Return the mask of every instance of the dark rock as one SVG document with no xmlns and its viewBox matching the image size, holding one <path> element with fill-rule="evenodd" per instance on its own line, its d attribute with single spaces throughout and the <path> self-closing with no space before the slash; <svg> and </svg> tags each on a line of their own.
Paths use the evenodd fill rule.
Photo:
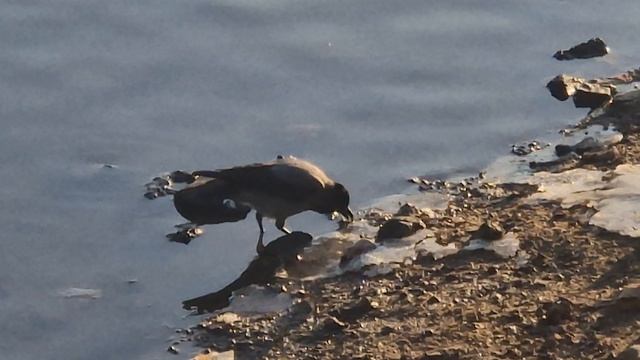
<svg viewBox="0 0 640 360">
<path fill-rule="evenodd" d="M 426 227 L 426 226 L 419 218 L 404 216 L 402 217 L 395 217 L 385 222 L 379 230 L 377 235 L 376 242 L 383 242 L 389 239 L 400 239 L 409 236 Z"/>
<path fill-rule="evenodd" d="M 612 148 L 600 151 L 592 152 L 587 152 L 582 156 L 581 163 L 584 164 L 603 165 L 620 163 L 622 160 L 622 156 L 616 147 L 610 147 Z"/>
<path fill-rule="evenodd" d="M 150 200 L 152 200 L 157 198 L 161 195 L 156 191 L 149 191 L 144 194 L 144 197 Z"/>
<path fill-rule="evenodd" d="M 440 303 L 440 299 L 435 296 L 430 297 L 427 301 L 427 304 L 433 304 Z"/>
<path fill-rule="evenodd" d="M 574 152 L 579 155 L 583 155 L 586 151 L 600 151 L 606 149 L 606 146 L 599 141 L 590 136 L 585 138 L 577 144 L 573 145 L 566 145 L 562 144 L 556 145 L 555 149 L 556 155 L 560 157 L 568 154 Z"/>
<path fill-rule="evenodd" d="M 533 141 L 525 144 L 513 145 L 511 150 L 513 154 L 520 156 L 524 156 L 536 151 L 540 150 L 545 147 L 544 145 L 537 141 Z"/>
<path fill-rule="evenodd" d="M 637 345 L 632 345 L 630 346 L 618 355 L 615 359 L 618 360 L 640 360 L 640 344 L 635 344 Z"/>
<path fill-rule="evenodd" d="M 490 241 L 498 240 L 502 238 L 504 234 L 504 230 L 500 224 L 496 222 L 488 220 L 484 223 L 476 230 L 470 233 L 471 237 L 475 239 L 481 239 L 485 240 Z"/>
<path fill-rule="evenodd" d="M 557 76 L 546 85 L 552 96 L 560 101 L 564 101 L 571 97 L 573 98 L 574 105 L 579 108 L 587 108 L 594 109 L 600 107 L 609 102 L 616 93 L 616 88 L 612 84 L 600 83 L 596 81 L 590 81 L 580 78 L 562 74 Z"/>
<path fill-rule="evenodd" d="M 173 172 L 169 175 L 169 176 L 171 180 L 172 181 L 176 183 L 191 183 L 195 181 L 196 179 L 197 178 L 190 173 L 178 170 Z"/>
<path fill-rule="evenodd" d="M 563 74 L 561 74 L 552 79 L 546 86 L 550 92 L 553 97 L 561 101 L 565 101 L 575 93 L 576 87 L 583 83 L 586 80 L 579 78 Z"/>
<path fill-rule="evenodd" d="M 396 214 L 396 216 L 416 216 L 421 214 L 422 213 L 420 209 L 419 209 L 414 205 L 410 203 L 407 203 L 401 206 Z"/>
<path fill-rule="evenodd" d="M 366 314 L 376 308 L 372 304 L 365 296 L 357 302 L 341 309 L 332 311 L 330 314 L 336 318 L 341 321 L 348 322 L 353 322 L 359 319 Z"/>
<path fill-rule="evenodd" d="M 575 92 L 572 96 L 575 108 L 586 108 L 595 109 L 603 106 L 611 101 L 615 91 L 612 86 L 606 86 L 598 84 L 592 84 L 584 83 L 575 88 Z"/>
<path fill-rule="evenodd" d="M 181 243 L 187 245 L 194 239 L 202 235 L 203 234 L 203 230 L 199 228 L 195 227 L 179 231 L 175 233 L 167 234 L 166 237 L 172 242 L 176 242 Z"/>
<path fill-rule="evenodd" d="M 359 256 L 376 248 L 376 244 L 368 240 L 362 239 L 357 242 L 352 246 L 345 250 L 340 260 L 340 267 L 344 267 L 352 260 Z"/>
<path fill-rule="evenodd" d="M 560 172 L 576 167 L 579 163 L 580 159 L 580 156 L 572 152 L 555 160 L 544 162 L 530 162 L 529 166 L 532 170 L 537 171 Z"/>
<path fill-rule="evenodd" d="M 596 37 L 591 39 L 586 42 L 581 43 L 567 50 L 558 50 L 553 56 L 555 59 L 560 60 L 585 59 L 596 57 L 600 57 L 608 54 L 609 50 L 605 43 L 602 39 Z"/>
<path fill-rule="evenodd" d="M 547 303 L 542 305 L 538 311 L 540 320 L 543 324 L 550 325 L 559 325 L 565 321 L 573 318 L 572 311 L 573 304 L 568 299 L 564 298 L 560 298 L 552 303 Z"/>
<path fill-rule="evenodd" d="M 335 332 L 340 331 L 346 328 L 347 326 L 348 325 L 332 316 L 329 316 L 323 320 L 321 329 L 324 331 L 331 332 Z"/>
</svg>

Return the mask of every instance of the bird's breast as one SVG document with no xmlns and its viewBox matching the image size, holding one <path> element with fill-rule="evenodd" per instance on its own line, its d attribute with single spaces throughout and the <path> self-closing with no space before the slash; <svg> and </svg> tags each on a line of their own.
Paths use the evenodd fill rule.
<svg viewBox="0 0 640 360">
<path fill-rule="evenodd" d="M 270 194 L 251 192 L 242 192 L 237 195 L 235 200 L 241 203 L 251 207 L 262 214 L 263 216 L 276 219 L 277 218 L 285 218 L 309 209 L 308 204 L 304 201 L 297 202 L 270 195 Z"/>
</svg>

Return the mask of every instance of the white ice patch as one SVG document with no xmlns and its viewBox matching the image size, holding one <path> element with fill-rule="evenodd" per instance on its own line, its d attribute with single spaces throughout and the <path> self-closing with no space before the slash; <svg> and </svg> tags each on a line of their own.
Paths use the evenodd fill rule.
<svg viewBox="0 0 640 360">
<path fill-rule="evenodd" d="M 519 241 L 513 233 L 506 233 L 502 239 L 492 241 L 488 241 L 481 239 L 474 239 L 470 240 L 468 245 L 462 249 L 467 251 L 483 249 L 485 250 L 494 251 L 498 255 L 504 258 L 512 257 L 516 255 L 519 249 Z"/>
<path fill-rule="evenodd" d="M 531 177 L 534 182 L 540 184 L 542 191 L 531 196 L 531 200 L 547 199 L 561 201 L 563 207 L 570 207 L 577 204 L 585 204 L 599 211 L 590 218 L 590 224 L 624 235 L 635 237 L 640 237 L 640 165 L 633 165 L 625 164 L 617 167 L 612 174 L 594 170 L 576 169 L 556 174 L 544 173 L 538 173 Z"/>
<path fill-rule="evenodd" d="M 99 299 L 102 295 L 102 290 L 98 289 L 79 288 L 71 287 L 70 288 L 59 290 L 58 293 L 61 296 L 67 298 L 75 298 L 94 299 Z"/>
<path fill-rule="evenodd" d="M 355 271 L 367 266 L 373 265 L 386 269 L 391 264 L 410 264 L 417 258 L 418 254 L 422 254 L 431 253 L 435 260 L 454 253 L 458 251 L 454 244 L 443 246 L 436 243 L 435 238 L 431 237 L 432 233 L 430 230 L 421 230 L 410 236 L 399 240 L 397 243 L 389 242 L 361 255 L 357 258 L 351 261 L 348 266 L 343 269 L 343 271 Z"/>
</svg>

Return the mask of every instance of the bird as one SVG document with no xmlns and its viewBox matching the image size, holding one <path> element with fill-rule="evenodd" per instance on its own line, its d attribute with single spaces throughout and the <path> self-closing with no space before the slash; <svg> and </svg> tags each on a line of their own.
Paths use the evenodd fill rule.
<svg viewBox="0 0 640 360">
<path fill-rule="evenodd" d="M 180 215 L 187 219 L 196 226 L 210 224 L 214 224 L 239 221 L 245 219 L 251 208 L 243 205 L 234 203 L 227 198 L 227 194 L 230 186 L 223 181 L 200 176 L 200 177 L 189 179 L 190 183 L 183 189 L 176 192 L 173 197 L 174 206 Z"/>
<path fill-rule="evenodd" d="M 260 232 L 256 249 L 259 254 L 264 248 L 262 240 L 264 232 L 263 217 L 275 219 L 275 227 L 286 234 L 292 233 L 285 225 L 287 218 L 305 211 L 311 211 L 328 215 L 338 212 L 349 222 L 353 221 L 354 215 L 349 207 L 350 195 L 345 187 L 332 179 L 318 166 L 308 161 L 291 156 L 278 156 L 275 160 L 266 162 L 215 170 L 199 170 L 191 173 L 197 178 L 203 176 L 224 182 L 227 192 L 225 196 L 237 204 L 254 209 Z"/>
</svg>

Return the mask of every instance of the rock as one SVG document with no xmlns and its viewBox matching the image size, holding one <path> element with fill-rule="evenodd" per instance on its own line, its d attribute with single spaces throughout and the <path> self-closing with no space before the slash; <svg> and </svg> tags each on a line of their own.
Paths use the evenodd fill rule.
<svg viewBox="0 0 640 360">
<path fill-rule="evenodd" d="M 365 296 L 357 302 L 341 309 L 332 311 L 330 314 L 336 318 L 341 321 L 348 322 L 353 322 L 359 319 L 370 311 L 375 309 L 375 304 L 372 304 Z"/>
<path fill-rule="evenodd" d="M 516 155 L 520 156 L 524 156 L 536 151 L 540 150 L 545 147 L 544 145 L 540 144 L 540 142 L 534 140 L 534 141 L 525 144 L 513 145 L 512 144 L 512 148 L 511 152 Z"/>
<path fill-rule="evenodd" d="M 344 267 L 352 260 L 359 256 L 376 248 L 376 244 L 368 240 L 362 239 L 357 242 L 352 246 L 345 250 L 340 260 L 340 267 Z"/>
<path fill-rule="evenodd" d="M 582 156 L 581 163 L 584 164 L 602 165 L 611 164 L 616 164 L 622 161 L 622 156 L 616 147 L 612 147 L 612 148 L 600 151 L 594 152 L 587 152 Z"/>
<path fill-rule="evenodd" d="M 552 303 L 547 303 L 542 305 L 539 309 L 539 314 L 541 322 L 547 325 L 559 325 L 565 321 L 573 318 L 572 311 L 573 304 L 569 300 L 565 298 L 560 298 Z"/>
<path fill-rule="evenodd" d="M 579 155 L 583 155 L 586 151 L 600 151 L 606 149 L 606 146 L 596 139 L 590 136 L 585 138 L 581 141 L 574 145 L 566 145 L 562 144 L 556 145 L 555 149 L 556 155 L 560 157 L 568 154 L 574 152 Z"/>
<path fill-rule="evenodd" d="M 405 204 L 401 206 L 396 214 L 396 216 L 415 216 L 419 215 L 423 212 L 422 211 L 414 205 L 410 203 L 405 203 Z"/>
<path fill-rule="evenodd" d="M 640 344 L 635 344 L 637 345 L 632 345 L 618 355 L 615 359 L 618 360 L 640 360 Z"/>
<path fill-rule="evenodd" d="M 579 164 L 580 156 L 572 152 L 555 160 L 548 161 L 544 162 L 537 162 L 533 161 L 528 164 L 530 168 L 535 171 L 546 171 L 555 173 L 564 171 L 575 167 Z"/>
<path fill-rule="evenodd" d="M 144 197 L 150 200 L 156 199 L 157 198 L 161 196 L 159 192 L 155 191 L 149 191 L 144 194 Z"/>
<path fill-rule="evenodd" d="M 576 108 L 585 108 L 596 109 L 610 102 L 615 94 L 615 89 L 613 86 L 607 85 L 583 83 L 576 88 L 572 98 Z"/>
<path fill-rule="evenodd" d="M 202 235 L 205 232 L 201 228 L 197 227 L 193 227 L 195 228 L 190 228 L 186 229 L 173 233 L 167 234 L 166 236 L 171 242 L 175 242 L 180 243 L 187 245 L 194 239 Z"/>
<path fill-rule="evenodd" d="M 575 93 L 576 87 L 583 83 L 584 83 L 584 79 L 563 74 L 561 74 L 552 79 L 546 86 L 550 92 L 553 97 L 561 101 L 565 101 Z"/>
<path fill-rule="evenodd" d="M 167 352 L 168 352 L 172 354 L 176 355 L 180 354 L 179 353 L 178 347 L 177 349 L 176 347 L 172 345 L 167 348 Z"/>
<path fill-rule="evenodd" d="M 616 92 L 616 87 L 610 84 L 593 81 L 588 81 L 584 79 L 563 74 L 561 74 L 552 79 L 547 85 L 547 87 L 553 97 L 563 102 L 572 96 L 574 105 L 579 108 L 589 108 L 594 109 L 602 106 L 611 101 Z"/>
<path fill-rule="evenodd" d="M 586 42 L 581 43 L 567 50 L 558 50 L 553 56 L 556 60 L 561 60 L 586 59 L 596 57 L 600 57 L 608 54 L 609 50 L 605 43 L 602 39 L 596 37 L 591 39 Z"/>
<path fill-rule="evenodd" d="M 498 240 L 502 238 L 505 232 L 501 225 L 499 223 L 489 220 L 484 223 L 476 230 L 470 233 L 472 239 L 481 239 L 485 240 L 490 241 Z"/>
<path fill-rule="evenodd" d="M 640 283 L 635 283 L 629 285 L 622 289 L 615 299 L 600 302 L 598 305 L 599 308 L 605 308 L 610 311 L 618 312 L 619 313 L 623 312 L 640 311 Z"/>
<path fill-rule="evenodd" d="M 195 181 L 196 179 L 197 178 L 190 173 L 184 171 L 178 170 L 173 172 L 169 175 L 169 177 L 173 183 L 191 183 Z"/>
<path fill-rule="evenodd" d="M 390 239 L 400 239 L 409 236 L 426 227 L 426 225 L 418 218 L 406 216 L 396 217 L 390 219 L 383 224 L 379 230 L 377 235 L 376 242 L 383 242 Z"/>
<path fill-rule="evenodd" d="M 329 316 L 323 320 L 321 329 L 324 331 L 331 332 L 336 332 L 341 331 L 347 327 L 347 326 L 348 325 L 332 316 Z"/>
</svg>

